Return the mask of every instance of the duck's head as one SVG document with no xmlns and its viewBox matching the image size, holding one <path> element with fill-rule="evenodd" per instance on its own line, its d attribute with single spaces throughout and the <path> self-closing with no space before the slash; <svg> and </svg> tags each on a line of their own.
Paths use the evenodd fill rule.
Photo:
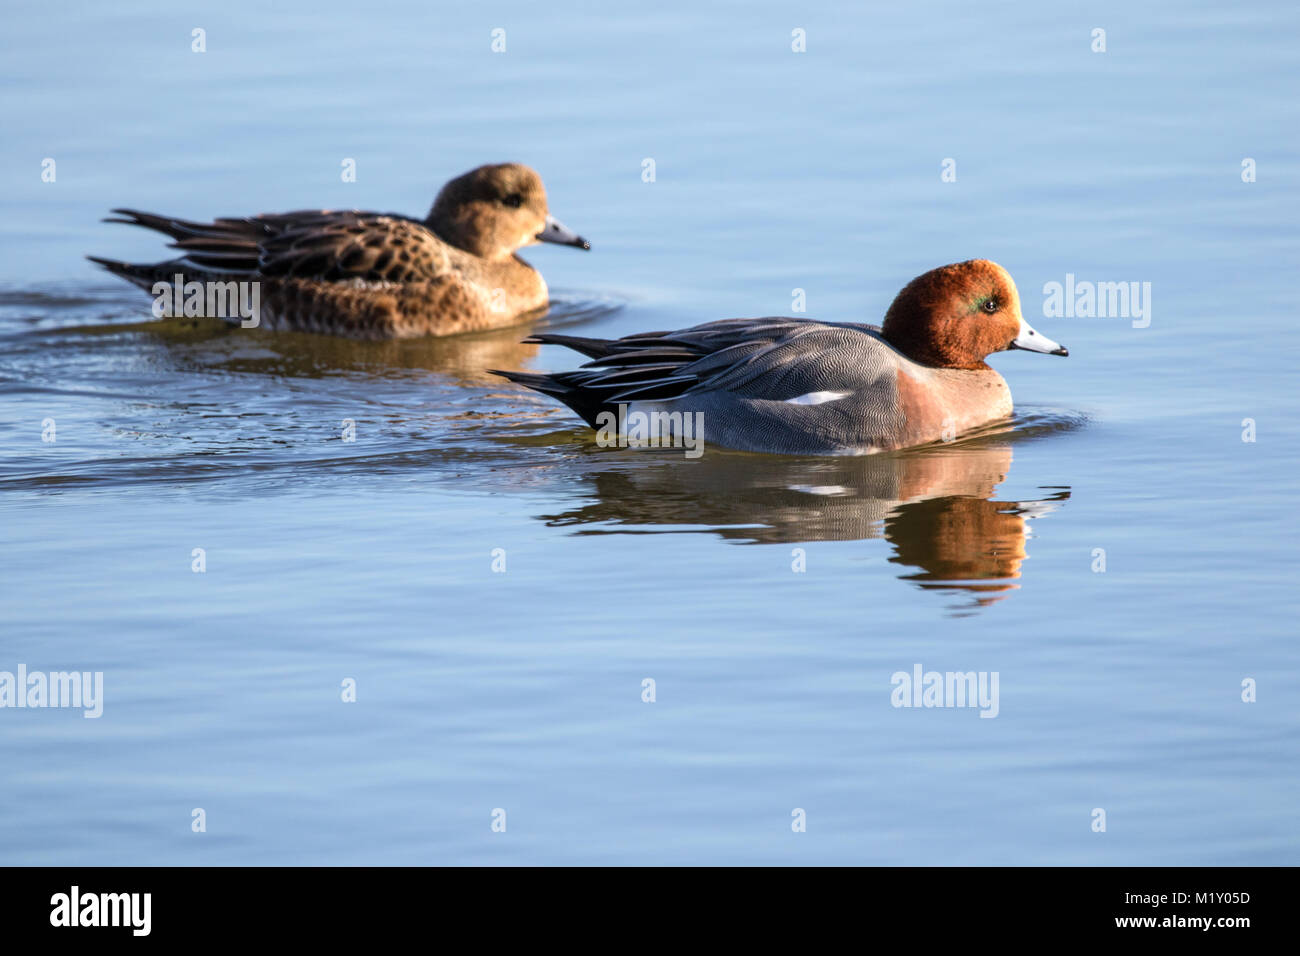
<svg viewBox="0 0 1300 956">
<path fill-rule="evenodd" d="M 515 163 L 481 166 L 448 182 L 438 194 L 426 222 L 439 237 L 451 244 L 481 257 L 495 259 L 507 257 L 520 248 L 538 242 L 549 242 L 589 249 L 590 244 L 549 215 L 545 189 L 539 175 L 529 167 Z"/>
<path fill-rule="evenodd" d="M 1016 349 L 1066 356 L 1069 350 L 1035 331 L 1024 319 L 1016 286 L 1008 272 L 993 261 L 977 259 L 936 268 L 912 280 L 900 291 L 886 314 L 882 331 L 885 339 L 914 361 L 931 366 L 964 369 L 987 369 L 984 359 L 993 352 Z"/>
</svg>

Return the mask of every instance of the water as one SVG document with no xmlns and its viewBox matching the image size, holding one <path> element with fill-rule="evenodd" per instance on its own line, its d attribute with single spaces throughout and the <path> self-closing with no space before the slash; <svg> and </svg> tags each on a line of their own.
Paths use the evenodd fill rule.
<svg viewBox="0 0 1300 956">
<path fill-rule="evenodd" d="M 679 5 L 613 13 L 605 4 L 209 5 L 188 12 L 141 2 L 10 10 L 3 35 L 0 336 L 1 669 L 103 671 L 105 712 L 0 709 L 0 863 L 481 863 L 1296 864 L 1297 747 L 1295 306 L 1300 110 L 1296 8 L 1286 4 L 1099 4 L 1085 13 L 1042 6 Z M 936 448 L 859 460 L 791 459 L 709 451 L 701 458 L 600 448 L 567 410 L 491 378 L 486 367 L 570 368 L 574 354 L 519 344 L 519 329 L 449 341 L 366 344 L 149 320 L 147 297 L 94 271 L 85 252 L 146 261 L 163 251 L 154 236 L 97 221 L 119 204 L 195 217 L 339 205 L 423 214 L 442 181 L 481 162 L 529 162 L 545 176 L 553 212 L 595 247 L 528 251 L 556 293 L 550 323 L 608 336 L 740 315 L 790 314 L 795 288 L 818 319 L 876 321 L 907 279 L 938 264 L 982 255 L 1016 276 L 1031 323 L 1072 350 L 1068 360 L 1016 352 L 995 357 L 1018 402 L 1012 426 Z M 998 672 L 999 712 L 891 707 L 892 674 L 924 670 Z M 1150 319 L 1043 317 L 1045 283 L 1077 280 L 1151 282 Z M 1092 28 L 1107 29 L 1107 52 L 1090 52 Z M 193 27 L 206 29 L 207 53 L 190 52 Z M 806 29 L 807 53 L 790 51 L 793 28 Z M 340 182 L 343 159 L 357 160 L 357 182 Z M 506 53 L 490 52 L 494 27 L 506 29 Z"/>
</svg>

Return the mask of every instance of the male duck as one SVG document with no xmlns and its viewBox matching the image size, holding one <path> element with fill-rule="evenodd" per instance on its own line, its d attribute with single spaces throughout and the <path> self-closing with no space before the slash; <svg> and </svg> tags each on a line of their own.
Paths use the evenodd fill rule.
<svg viewBox="0 0 1300 956">
<path fill-rule="evenodd" d="M 746 451 L 792 454 L 859 455 L 946 440 L 1011 414 L 1013 401 L 1005 379 L 983 361 L 990 353 L 1014 348 L 1065 356 L 1068 350 L 1032 329 L 1023 318 L 1016 286 L 1005 268 L 983 259 L 939 267 L 914 279 L 895 298 L 881 326 L 784 318 L 728 319 L 676 331 L 646 333 L 610 340 L 541 333 L 525 341 L 568 346 L 594 359 L 577 370 L 559 373 L 497 372 L 504 377 L 561 400 L 596 428 L 639 411 L 668 428 L 673 412 L 701 413 L 705 443 Z"/>
<path fill-rule="evenodd" d="M 151 290 L 156 282 L 173 283 L 178 272 L 186 282 L 258 281 L 260 289 L 260 327 L 329 333 L 367 339 L 439 336 L 502 327 L 527 320 L 548 305 L 548 289 L 541 275 L 515 253 L 533 242 L 549 242 L 589 249 L 591 245 L 548 214 L 546 193 L 539 174 L 525 165 L 511 163 L 479 167 L 446 183 L 424 221 L 400 215 L 357 211 L 302 211 L 196 223 L 127 209 L 113 210 L 121 217 L 105 220 L 143 226 L 169 235 L 182 257 L 151 266 L 87 257 L 140 287 Z"/>
</svg>

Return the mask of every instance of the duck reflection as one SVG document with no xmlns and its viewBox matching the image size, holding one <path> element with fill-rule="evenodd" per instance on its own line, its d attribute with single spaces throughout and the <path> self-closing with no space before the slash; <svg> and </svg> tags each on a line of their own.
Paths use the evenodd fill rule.
<svg viewBox="0 0 1300 956">
<path fill-rule="evenodd" d="M 500 386 L 500 378 L 485 371 L 489 368 L 522 368 L 538 355 L 539 346 L 522 342 L 531 327 L 526 324 L 493 331 L 455 336 L 365 341 L 309 333 L 244 330 L 215 318 L 156 319 L 129 325 L 79 326 L 76 332 L 116 334 L 129 327 L 147 333 L 163 344 L 180 363 L 243 373 L 316 377 L 352 371 L 393 379 L 418 370 L 439 373 L 456 385 Z M 549 307 L 527 317 L 533 322 L 545 319 L 547 329 L 562 329 L 574 324 L 589 323 L 618 312 L 623 304 L 611 299 L 554 299 Z"/>
<path fill-rule="evenodd" d="M 580 534 L 623 533 L 628 530 L 697 533 L 702 530 L 739 543 L 770 544 L 884 538 L 894 547 L 890 561 L 912 570 L 899 576 L 923 588 L 960 593 L 971 607 L 990 605 L 1017 588 L 1031 533 L 1029 521 L 1053 511 L 1071 495 L 1067 487 L 1050 487 L 1035 501 L 996 501 L 996 489 L 1009 473 L 1013 455 L 1011 440 L 985 437 L 947 445 L 865 457 L 807 459 L 711 452 L 694 461 L 663 457 L 651 463 L 627 461 L 638 453 L 620 452 L 615 468 L 583 474 L 594 487 L 596 501 L 571 511 L 542 517 L 554 526 L 602 526 L 579 529 Z"/>
</svg>

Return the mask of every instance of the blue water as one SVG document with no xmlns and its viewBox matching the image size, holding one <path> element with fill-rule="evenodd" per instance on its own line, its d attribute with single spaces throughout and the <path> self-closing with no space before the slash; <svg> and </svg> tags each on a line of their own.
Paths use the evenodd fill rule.
<svg viewBox="0 0 1300 956">
<path fill-rule="evenodd" d="M 103 716 L 67 709 L 0 709 L 0 864 L 472 863 L 1297 864 L 1300 655 L 1296 645 L 1296 266 L 1300 258 L 1300 13 L 1293 4 L 658 4 L 638 9 L 558 2 L 540 4 L 52 4 L 8 10 L 0 43 L 0 635 L 0 671 L 103 671 Z M 789 314 L 799 288 L 812 318 L 878 322 L 898 288 L 929 267 L 976 256 L 997 259 L 1016 277 L 1030 322 L 1071 349 L 1067 360 L 1020 352 L 993 357 L 1018 401 L 1012 426 L 936 448 L 859 460 L 603 450 L 569 411 L 486 375 L 486 367 L 571 368 L 574 354 L 518 344 L 524 329 L 447 341 L 370 344 L 150 320 L 148 297 L 96 272 L 81 255 L 161 259 L 157 237 L 97 221 L 115 205 L 200 217 L 330 206 L 424 213 L 441 182 L 482 162 L 526 161 L 544 175 L 554 214 L 593 241 L 593 251 L 528 249 L 555 293 L 551 324 L 609 336 L 734 316 Z M 999 713 L 891 706 L 892 674 L 924 670 L 998 672 Z M 1044 284 L 1077 280 L 1151 282 L 1150 319 L 1044 317 Z M 191 52 L 192 28 L 206 30 L 207 53 Z"/>
</svg>

